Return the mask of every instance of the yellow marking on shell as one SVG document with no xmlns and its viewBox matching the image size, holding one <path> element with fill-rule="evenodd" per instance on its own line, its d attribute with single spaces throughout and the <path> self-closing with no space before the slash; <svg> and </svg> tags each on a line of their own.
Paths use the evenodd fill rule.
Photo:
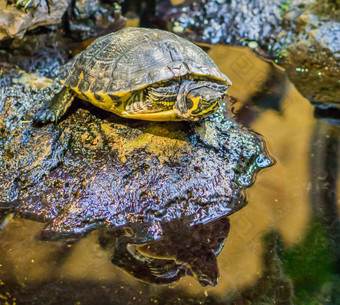
<svg viewBox="0 0 340 305">
<path fill-rule="evenodd" d="M 120 97 L 124 97 L 122 98 L 126 99 L 131 96 L 131 92 L 115 92 L 114 95 Z"/>
<path fill-rule="evenodd" d="M 81 92 L 79 90 L 78 86 L 74 88 L 70 88 L 74 91 L 75 91 L 78 96 L 82 99 L 83 99 L 81 96 Z"/>
<path fill-rule="evenodd" d="M 179 121 L 183 120 L 179 118 L 174 111 L 175 110 L 169 110 L 165 111 L 152 113 L 145 113 L 131 114 L 125 111 L 123 111 L 120 115 L 125 118 L 138 119 L 142 120 L 155 121 Z"/>
<path fill-rule="evenodd" d="M 131 96 L 131 92 L 118 92 L 114 94 L 116 96 L 120 98 L 121 98 L 122 102 L 120 106 L 116 107 L 114 102 L 110 96 L 106 93 L 101 91 L 97 92 L 84 91 L 80 91 L 78 85 L 77 87 L 71 88 L 77 95 L 80 99 L 85 100 L 98 107 L 107 111 L 115 113 L 115 114 L 120 115 L 123 110 L 124 112 L 125 108 L 125 104 L 124 102 Z M 80 81 L 84 76 L 82 72 L 79 77 Z M 96 95 L 102 98 L 102 101 L 98 100 L 95 96 Z M 87 96 L 89 100 L 84 99 L 84 98 L 83 94 Z M 63 80 L 61 83 L 64 84 Z"/>
<path fill-rule="evenodd" d="M 115 107 L 114 102 L 108 94 L 103 92 L 98 92 L 94 93 L 89 91 L 81 92 L 80 92 L 78 88 L 71 88 L 78 94 L 79 98 L 83 99 L 85 98 L 81 95 L 84 94 L 91 100 L 87 101 L 89 102 L 97 107 L 107 111 L 112 112 L 118 115 L 124 110 L 124 106 Z M 98 100 L 95 96 L 96 95 L 102 97 L 102 101 Z"/>
</svg>

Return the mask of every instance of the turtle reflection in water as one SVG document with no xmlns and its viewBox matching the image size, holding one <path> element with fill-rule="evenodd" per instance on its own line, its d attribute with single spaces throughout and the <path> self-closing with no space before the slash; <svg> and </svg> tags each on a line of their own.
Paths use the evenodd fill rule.
<svg viewBox="0 0 340 305">
<path fill-rule="evenodd" d="M 209 56 L 196 45 L 172 33 L 155 29 L 137 28 L 127 28 L 102 37 L 93 42 L 87 49 L 76 56 L 59 70 L 59 80 L 64 86 L 58 94 L 42 108 L 35 118 L 38 123 L 44 123 L 58 120 L 66 111 L 75 96 L 87 101 L 98 107 L 126 118 L 159 121 L 197 120 L 208 116 L 216 112 L 231 82 L 218 68 Z"/>
</svg>

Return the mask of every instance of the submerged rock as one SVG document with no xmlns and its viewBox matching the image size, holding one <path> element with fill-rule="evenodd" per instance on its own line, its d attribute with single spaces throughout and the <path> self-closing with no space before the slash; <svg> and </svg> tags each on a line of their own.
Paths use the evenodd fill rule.
<svg viewBox="0 0 340 305">
<path fill-rule="evenodd" d="M 221 219 L 243 207 L 245 203 L 243 191 L 252 185 L 258 171 L 273 164 L 273 160 L 267 153 L 264 142 L 260 136 L 243 128 L 221 111 L 216 115 L 198 123 L 180 122 L 153 122 L 126 120 L 86 104 L 84 108 L 72 108 L 58 125 L 32 126 L 33 115 L 45 100 L 51 97 L 57 89 L 57 84 L 41 89 L 30 89 L 27 77 L 21 81 L 17 71 L 12 69 L 9 74 L 2 75 L 0 97 L 0 211 L 14 212 L 18 216 L 45 222 L 45 226 L 41 234 L 41 239 L 50 240 L 79 238 L 96 229 L 100 229 L 107 240 L 110 235 L 115 242 L 113 261 L 134 275 L 133 265 L 142 264 L 146 272 L 136 277 L 155 282 L 172 281 L 186 274 L 195 273 L 203 285 L 216 284 L 218 275 L 216 257 L 222 248 L 229 226 Z M 204 256 L 200 260 L 190 251 L 183 255 L 180 244 L 175 250 L 173 239 L 181 236 L 190 249 L 198 242 L 197 238 L 202 235 L 213 241 L 210 231 L 212 227 L 219 237 L 207 247 L 203 244 L 200 254 L 207 253 L 210 258 L 204 263 Z M 141 244 L 159 241 L 165 257 L 170 253 L 171 260 L 146 259 L 128 246 Z M 188 234 L 191 231 L 201 231 L 200 235 Z M 165 250 L 166 241 L 172 245 Z M 210 268 L 205 269 L 206 263 L 210 261 Z"/>
</svg>

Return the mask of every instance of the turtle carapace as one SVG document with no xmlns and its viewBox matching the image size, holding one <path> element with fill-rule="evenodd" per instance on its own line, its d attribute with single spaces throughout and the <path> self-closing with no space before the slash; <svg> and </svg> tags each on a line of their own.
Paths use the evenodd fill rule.
<svg viewBox="0 0 340 305">
<path fill-rule="evenodd" d="M 60 68 L 58 75 L 60 82 L 65 86 L 49 101 L 40 109 L 35 118 L 36 122 L 44 123 L 58 120 L 66 111 L 75 96 L 87 101 L 98 107 L 126 118 L 156 121 L 197 120 L 208 116 L 218 110 L 221 100 L 225 97 L 227 88 L 231 85 L 230 81 L 218 68 L 211 58 L 198 46 L 170 32 L 155 29 L 137 28 L 127 28 L 98 38 L 86 49 Z"/>
</svg>

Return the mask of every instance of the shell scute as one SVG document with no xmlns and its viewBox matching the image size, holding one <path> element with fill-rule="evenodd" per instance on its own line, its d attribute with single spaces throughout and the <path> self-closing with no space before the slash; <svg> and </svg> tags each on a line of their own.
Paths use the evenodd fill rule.
<svg viewBox="0 0 340 305">
<path fill-rule="evenodd" d="M 167 66 L 163 66 L 165 67 L 158 67 L 155 69 L 154 69 L 148 73 L 149 77 L 153 83 L 159 81 L 159 79 L 168 80 L 173 78 L 176 76 L 172 70 L 172 69 Z"/>
<path fill-rule="evenodd" d="M 84 77 L 84 78 L 80 80 L 78 86 L 78 90 L 81 92 L 86 92 L 90 90 L 90 88 L 91 84 L 89 79 L 87 78 L 89 77 Z"/>
<path fill-rule="evenodd" d="M 67 79 L 67 83 L 66 86 L 68 86 L 72 88 L 73 88 L 77 87 L 79 80 L 79 75 L 80 75 L 79 71 L 76 71 L 70 75 L 69 76 Z"/>
<path fill-rule="evenodd" d="M 91 86 L 90 91 L 94 93 L 99 92 L 104 92 L 108 84 L 109 80 L 110 79 L 104 78 L 100 78 L 102 79 L 96 79 Z"/>
</svg>

